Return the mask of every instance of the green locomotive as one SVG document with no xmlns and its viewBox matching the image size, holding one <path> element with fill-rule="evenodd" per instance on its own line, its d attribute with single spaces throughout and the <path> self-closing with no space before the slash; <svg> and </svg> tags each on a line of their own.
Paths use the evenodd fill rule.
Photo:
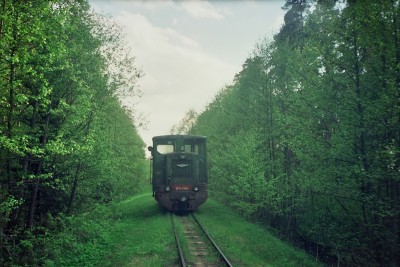
<svg viewBox="0 0 400 267">
<path fill-rule="evenodd" d="M 180 135 L 165 135 L 163 136 L 157 136 L 153 137 L 153 146 L 148 147 L 152 155 L 152 171 L 151 178 L 153 189 L 153 196 L 160 206 L 164 207 L 170 211 L 190 211 L 194 210 L 206 201 L 208 196 L 207 188 L 208 178 L 207 163 L 206 136 Z"/>
</svg>

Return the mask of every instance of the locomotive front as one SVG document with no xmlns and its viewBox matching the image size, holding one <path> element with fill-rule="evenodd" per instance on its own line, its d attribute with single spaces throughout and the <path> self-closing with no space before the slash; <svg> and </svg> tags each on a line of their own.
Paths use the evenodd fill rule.
<svg viewBox="0 0 400 267">
<path fill-rule="evenodd" d="M 206 137 L 202 136 L 178 135 L 153 136 L 153 147 L 148 147 L 152 155 L 152 177 L 153 195 L 158 203 L 170 211 L 190 211 L 194 210 L 207 200 L 208 195 L 207 191 L 208 173 L 207 175 L 206 141 Z"/>
</svg>

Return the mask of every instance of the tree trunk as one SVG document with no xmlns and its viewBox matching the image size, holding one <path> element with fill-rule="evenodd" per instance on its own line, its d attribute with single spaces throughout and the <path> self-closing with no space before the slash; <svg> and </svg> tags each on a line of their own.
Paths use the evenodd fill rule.
<svg viewBox="0 0 400 267">
<path fill-rule="evenodd" d="M 396 57 L 395 66 L 399 66 L 400 66 L 400 46 L 399 33 L 400 29 L 399 20 L 399 10 L 398 3 L 396 7 L 395 1 L 393 0 L 392 5 L 393 11 L 392 9 L 393 17 L 392 21 L 393 27 L 393 34 Z M 399 226 L 400 220 L 399 215 L 393 217 L 391 228 L 392 228 L 392 235 L 394 239 L 392 248 L 391 255 L 392 264 L 395 265 L 396 259 L 397 248 L 399 241 L 400 231 Z M 390 197 L 392 204 L 393 202 L 392 210 L 396 211 L 400 210 L 400 183 L 396 177 L 392 177 L 395 178 L 391 180 L 392 184 L 390 188 Z M 399 108 L 400 104 L 400 68 L 398 67 L 396 69 L 396 79 L 395 88 L 396 96 L 397 101 L 396 106 L 398 110 L 395 111 L 395 116 L 397 116 L 397 125 L 400 125 L 400 112 Z M 394 135 L 394 139 L 398 141 L 395 142 L 395 149 L 396 153 L 395 160 L 395 165 L 394 169 L 398 170 L 400 167 L 400 127 L 397 127 L 397 131 L 393 133 Z"/>
<path fill-rule="evenodd" d="M 9 105 L 9 109 L 7 119 L 7 137 L 8 139 L 12 139 L 13 135 L 13 115 L 15 107 L 14 98 L 14 87 L 13 83 L 14 83 L 15 68 L 14 64 L 10 63 L 9 85 L 9 100 L 8 98 Z M 10 152 L 8 152 L 7 163 L 6 162 L 7 167 L 7 171 L 8 183 L 9 192 L 12 192 L 13 187 L 14 187 L 12 171 L 12 156 Z M 14 51 L 12 51 L 11 55 L 11 59 L 13 57 L 14 53 Z"/>
<path fill-rule="evenodd" d="M 33 228 L 34 224 L 34 218 L 36 209 L 36 205 L 39 188 L 40 180 L 40 178 L 36 178 L 32 196 L 32 201 L 30 207 L 28 222 L 28 226 L 29 228 Z M 41 163 L 39 163 L 39 168 L 41 168 Z"/>
<path fill-rule="evenodd" d="M 42 166 L 44 159 L 40 159 L 35 175 L 40 176 L 35 179 L 35 183 L 34 188 L 32 194 L 32 201 L 30 206 L 28 222 L 28 227 L 31 228 L 34 226 L 34 218 L 36 210 L 37 200 L 40 182 L 40 177 L 42 170 Z M 48 136 L 49 127 L 50 115 L 47 115 L 45 125 L 44 133 L 41 142 L 41 147 L 45 146 L 47 142 Z"/>
<path fill-rule="evenodd" d="M 3 38 L 3 29 L 4 21 L 2 20 L 0 20 L 0 39 Z M 2 7 L 2 14 L 5 14 L 6 6 L 6 0 L 3 0 Z"/>
<path fill-rule="evenodd" d="M 74 179 L 68 202 L 67 209 L 66 213 L 69 214 L 72 212 L 72 207 L 74 199 L 76 195 L 77 188 L 79 180 L 79 176 L 82 166 L 82 160 L 80 159 L 79 158 L 78 163 L 76 169 L 75 176 L 74 174 Z M 91 111 L 88 115 L 87 122 L 85 132 L 85 137 L 87 137 L 89 133 L 91 124 L 93 120 L 94 115 Z"/>
<path fill-rule="evenodd" d="M 69 214 L 71 214 L 72 208 L 72 204 L 76 194 L 77 184 L 78 186 L 78 180 L 80 172 L 81 166 L 81 160 L 79 160 L 74 177 L 73 185 L 71 190 L 69 199 L 66 213 Z"/>
</svg>

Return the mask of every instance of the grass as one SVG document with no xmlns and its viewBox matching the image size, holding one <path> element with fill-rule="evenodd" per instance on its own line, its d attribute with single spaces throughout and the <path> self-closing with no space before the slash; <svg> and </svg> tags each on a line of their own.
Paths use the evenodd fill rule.
<svg viewBox="0 0 400 267">
<path fill-rule="evenodd" d="M 140 195 L 134 196 L 122 202 L 104 206 L 99 206 L 91 212 L 78 216 L 63 217 L 60 221 L 63 231 L 58 231 L 45 239 L 47 255 L 43 265 L 47 267 L 58 266 L 78 267 L 85 266 L 117 266 L 154 267 L 173 266 L 176 259 L 176 250 L 170 219 L 168 213 L 162 211 L 149 193 Z"/>
<path fill-rule="evenodd" d="M 258 266 L 262 267 L 273 266 L 322 266 L 322 264 L 318 263 L 310 256 L 303 251 L 281 240 L 258 225 L 253 224 L 246 221 L 231 210 L 212 200 L 209 200 L 195 212 L 200 221 L 215 240 L 221 249 L 234 266 Z"/>
<path fill-rule="evenodd" d="M 80 216 L 67 217 L 62 220 L 64 230 L 45 239 L 51 256 L 45 260 L 44 266 L 111 266 L 142 267 L 164 267 L 177 266 L 177 252 L 169 214 L 158 207 L 151 194 L 141 194 L 130 198 L 122 202 L 106 206 L 100 206 L 91 212 Z M 234 266 L 319 266 L 311 257 L 300 250 L 280 240 L 261 227 L 247 222 L 232 211 L 212 200 L 209 200 L 195 212 L 199 219 L 214 238 Z M 183 231 L 179 221 L 176 220 L 178 231 Z"/>
<path fill-rule="evenodd" d="M 158 206 L 150 194 L 145 194 L 133 197 L 115 206 L 116 212 L 120 214 L 120 219 L 116 226 L 117 229 L 112 237 L 112 241 L 115 245 L 115 252 L 112 256 L 112 260 L 110 266 L 147 266 L 151 267 L 158 266 L 172 266 L 176 258 L 175 242 L 172 233 L 172 229 L 170 219 L 167 213 L 162 211 Z"/>
<path fill-rule="evenodd" d="M 205 226 L 221 247 L 234 266 L 306 266 L 321 266 L 309 255 L 287 243 L 280 240 L 260 226 L 247 222 L 231 210 L 212 200 L 209 200 L 195 212 L 199 219 Z M 121 212 L 121 229 L 125 229 L 112 238 L 119 243 L 120 250 L 110 266 L 172 266 L 176 259 L 176 253 L 172 228 L 169 216 L 158 207 L 150 195 L 141 195 L 127 200 L 118 205 L 116 210 Z M 176 221 L 178 231 L 182 231 L 179 220 Z M 130 231 L 129 235 L 123 232 Z"/>
</svg>

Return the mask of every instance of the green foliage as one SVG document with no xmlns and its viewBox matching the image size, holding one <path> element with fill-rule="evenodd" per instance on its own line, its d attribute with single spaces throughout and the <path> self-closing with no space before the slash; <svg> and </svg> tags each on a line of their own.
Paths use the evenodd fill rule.
<svg viewBox="0 0 400 267">
<path fill-rule="evenodd" d="M 237 210 L 246 217 L 256 220 L 255 215 L 264 204 L 265 200 L 264 190 L 266 185 L 264 177 L 263 166 L 259 154 L 256 149 L 258 137 L 253 133 L 249 132 L 241 132 L 225 140 L 227 149 L 221 153 L 219 153 L 212 159 L 219 163 L 217 166 L 213 165 L 210 171 L 210 176 L 219 178 L 211 181 L 210 188 L 220 191 L 222 187 L 226 194 L 224 198 L 216 194 L 215 197 L 228 202 Z"/>
<path fill-rule="evenodd" d="M 139 97 L 136 82 L 142 75 L 141 70 L 134 66 L 134 59 L 124 45 L 121 33 L 112 22 L 91 12 L 86 1 L 58 1 L 1 1 L 0 6 L 0 206 L 0 242 L 1 264 L 14 264 L 25 251 L 28 256 L 20 259 L 29 261 L 32 250 L 32 240 L 49 223 L 50 217 L 62 213 L 73 214 L 76 209 L 85 210 L 90 209 L 94 203 L 104 203 L 123 198 L 141 190 L 148 166 L 144 158 L 143 142 L 137 132 L 133 110 L 122 106 L 118 97 Z M 92 252 L 78 247 L 84 257 L 91 257 Z M 32 265 L 42 260 L 31 256 Z M 26 236 L 29 231 L 33 237 Z"/>
<path fill-rule="evenodd" d="M 170 224 L 169 217 L 162 213 L 149 193 L 144 195 L 137 195 L 119 203 L 116 202 L 108 206 L 99 205 L 96 209 L 82 216 L 76 217 L 67 217 L 62 219 L 62 223 L 66 224 L 63 231 L 51 238 L 53 246 L 49 246 L 48 253 L 55 266 L 161 266 L 172 262 L 175 256 L 173 242 L 173 237 L 170 233 L 171 229 L 165 226 Z M 54 251 L 63 251 L 69 249 L 68 253 L 54 254 Z"/>
<path fill-rule="evenodd" d="M 84 171 L 81 177 L 81 189 L 77 195 L 78 200 L 77 203 L 81 208 L 83 203 L 89 199 L 92 201 L 100 203 L 106 203 L 112 200 L 117 200 L 141 191 L 145 183 L 147 183 L 148 168 L 149 164 L 144 157 L 144 144 L 131 121 L 130 117 L 126 116 L 126 111 L 121 108 L 116 98 L 110 98 L 97 118 L 93 121 L 92 141 L 95 145 L 83 164 Z M 83 207 L 87 207 L 86 203 Z"/>
<path fill-rule="evenodd" d="M 169 215 L 160 209 L 150 194 L 143 194 L 131 197 L 121 202 L 115 202 L 110 205 L 99 205 L 91 211 L 83 215 L 75 216 L 64 216 L 56 218 L 49 218 L 49 225 L 46 233 L 35 238 L 31 236 L 24 241 L 25 245 L 32 244 L 35 252 L 32 261 L 25 261 L 32 265 L 51 266 L 173 266 L 177 257 L 174 237 L 171 233 L 172 227 Z M 201 221 L 217 241 L 230 260 L 237 266 L 266 266 L 270 265 L 283 266 L 318 266 L 308 255 L 279 240 L 257 225 L 250 224 L 241 219 L 230 210 L 214 201 L 210 200 L 201 207 L 197 214 Z M 179 222 L 176 227 L 180 228 Z"/>
<path fill-rule="evenodd" d="M 209 136 L 210 174 L 210 187 L 211 193 L 249 218 L 277 228 L 280 235 L 308 248 L 325 262 L 349 265 L 398 265 L 400 250 L 398 243 L 399 229 L 399 172 L 399 110 L 400 74 L 398 66 L 400 61 L 399 30 L 399 3 L 391 1 L 349 1 L 345 4 L 338 4 L 334 1 L 320 1 L 311 9 L 310 1 L 287 1 L 286 8 L 285 24 L 272 42 L 263 42 L 257 45 L 252 56 L 247 59 L 233 85 L 223 90 L 197 119 L 196 124 L 191 127 L 191 133 Z"/>
<path fill-rule="evenodd" d="M 309 255 L 287 243 L 282 241 L 265 228 L 260 225 L 249 223 L 239 217 L 237 213 L 231 209 L 210 199 L 196 211 L 196 215 L 209 233 L 213 237 L 230 261 L 235 266 L 320 266 L 321 264 L 317 262 Z"/>
<path fill-rule="evenodd" d="M 187 134 L 193 126 L 194 125 L 197 118 L 197 112 L 192 109 L 190 109 L 185 115 L 183 119 L 178 123 L 172 127 L 171 132 L 171 134 Z"/>
</svg>

